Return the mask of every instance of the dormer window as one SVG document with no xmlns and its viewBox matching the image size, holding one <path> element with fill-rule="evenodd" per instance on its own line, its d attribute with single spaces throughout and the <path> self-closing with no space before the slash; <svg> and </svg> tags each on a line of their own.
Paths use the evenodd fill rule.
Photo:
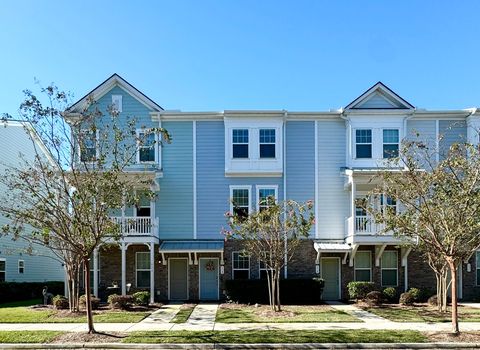
<svg viewBox="0 0 480 350">
<path fill-rule="evenodd" d="M 114 110 L 118 112 L 122 112 L 122 95 L 112 95 L 112 106 Z"/>
<path fill-rule="evenodd" d="M 152 163 L 156 162 L 156 134 L 149 130 L 142 130 L 137 132 L 139 145 L 138 146 L 138 163 Z"/>
<path fill-rule="evenodd" d="M 249 158 L 249 129 L 232 129 L 232 158 Z"/>
<path fill-rule="evenodd" d="M 275 129 L 260 129 L 259 136 L 259 148 L 260 146 L 259 152 L 260 158 L 275 158 Z"/>
<path fill-rule="evenodd" d="M 372 158 L 372 130 L 370 129 L 357 129 L 356 132 L 356 158 Z"/>
<path fill-rule="evenodd" d="M 384 129 L 383 132 L 383 158 L 393 158 L 398 157 L 399 151 L 399 130 L 397 129 Z"/>
</svg>

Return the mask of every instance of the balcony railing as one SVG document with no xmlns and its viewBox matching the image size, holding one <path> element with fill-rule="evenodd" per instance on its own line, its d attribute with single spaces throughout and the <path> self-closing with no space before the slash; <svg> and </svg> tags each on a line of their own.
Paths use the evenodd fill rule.
<svg viewBox="0 0 480 350">
<path fill-rule="evenodd" d="M 382 231 L 384 227 L 383 224 L 376 224 L 371 216 L 356 216 L 354 217 L 347 217 L 345 226 L 346 232 L 346 236 L 350 236 L 356 234 L 376 234 Z"/>
<path fill-rule="evenodd" d="M 120 225 L 120 233 L 127 235 L 149 235 L 155 232 L 155 228 L 158 227 L 158 217 L 153 220 L 149 217 L 112 217 L 112 220 L 116 223 Z"/>
</svg>

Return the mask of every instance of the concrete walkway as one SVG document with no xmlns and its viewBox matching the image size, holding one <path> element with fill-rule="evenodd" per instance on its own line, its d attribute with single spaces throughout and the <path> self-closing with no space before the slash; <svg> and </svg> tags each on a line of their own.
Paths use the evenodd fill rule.
<svg viewBox="0 0 480 350">
<path fill-rule="evenodd" d="M 378 330 L 382 329 L 391 330 L 414 330 L 432 332 L 450 331 L 451 327 L 450 322 L 434 323 L 421 322 L 407 323 L 390 321 L 360 309 L 354 306 L 340 303 L 329 303 L 331 307 L 337 310 L 346 312 L 358 318 L 364 322 L 312 323 L 218 323 L 214 321 L 219 304 L 200 304 L 196 306 L 187 322 L 182 324 L 168 323 L 180 309 L 181 305 L 171 304 L 166 305 L 139 323 L 95 323 L 96 331 L 105 332 L 159 331 L 171 331 L 180 330 L 203 331 L 214 330 L 218 331 L 237 330 L 241 331 L 256 330 L 334 330 L 363 329 Z M 88 329 L 86 323 L 29 323 L 25 324 L 19 323 L 0 323 L 0 331 L 12 331 L 51 330 L 69 332 L 84 332 Z M 460 322 L 461 331 L 480 331 L 480 322 Z"/>
</svg>

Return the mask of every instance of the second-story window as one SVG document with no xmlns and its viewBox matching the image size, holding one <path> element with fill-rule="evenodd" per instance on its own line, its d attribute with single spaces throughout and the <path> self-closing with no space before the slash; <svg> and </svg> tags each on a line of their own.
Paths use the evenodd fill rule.
<svg viewBox="0 0 480 350">
<path fill-rule="evenodd" d="M 399 130 L 397 129 L 384 129 L 383 132 L 383 158 L 393 158 L 397 157 L 399 153 Z"/>
<path fill-rule="evenodd" d="M 242 218 L 246 218 L 250 211 L 250 188 L 244 187 L 240 187 L 236 188 L 231 188 L 231 210 L 233 214 L 238 216 Z"/>
<path fill-rule="evenodd" d="M 397 213 L 397 203 L 396 199 L 385 195 L 381 195 L 380 198 L 380 204 L 382 212 L 383 213 L 387 212 L 392 213 Z"/>
<path fill-rule="evenodd" d="M 270 206 L 275 203 L 277 196 L 277 188 L 275 187 L 257 187 L 257 199 L 258 201 L 257 210 L 260 211 L 264 210 Z"/>
<path fill-rule="evenodd" d="M 141 163 L 150 163 L 155 162 L 156 158 L 156 136 L 154 132 L 147 131 L 139 131 L 138 134 L 139 145 L 138 152 L 138 161 Z"/>
<path fill-rule="evenodd" d="M 232 158 L 249 158 L 249 133 L 248 129 L 232 129 Z"/>
<path fill-rule="evenodd" d="M 372 158 L 372 130 L 370 129 L 357 129 L 356 132 L 356 158 Z"/>
<path fill-rule="evenodd" d="M 81 132 L 80 147 L 80 160 L 83 162 L 90 162 L 95 160 L 97 155 L 97 147 L 96 132 L 89 130 L 85 130 Z"/>
<path fill-rule="evenodd" d="M 259 138 L 259 145 L 260 149 L 259 150 L 260 158 L 275 158 L 275 129 L 260 129 Z"/>
</svg>

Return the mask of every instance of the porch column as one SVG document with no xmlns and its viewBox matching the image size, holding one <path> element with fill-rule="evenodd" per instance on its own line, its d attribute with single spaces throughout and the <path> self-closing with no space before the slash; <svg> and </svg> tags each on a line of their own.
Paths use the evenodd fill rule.
<svg viewBox="0 0 480 350">
<path fill-rule="evenodd" d="M 355 215 L 356 207 L 355 203 L 356 191 L 356 185 L 352 176 L 351 194 L 351 216 L 353 220 L 353 225 L 355 228 Z"/>
<path fill-rule="evenodd" d="M 154 256 L 155 258 L 155 253 L 154 249 L 155 247 L 154 243 L 150 243 L 150 303 L 153 303 L 154 301 L 154 290 L 155 292 L 154 283 L 154 273 L 155 261 Z"/>
<path fill-rule="evenodd" d="M 126 247 L 125 243 L 121 243 L 121 289 L 122 295 L 126 295 L 126 251 L 127 247 Z"/>
<path fill-rule="evenodd" d="M 93 256 L 93 275 L 94 273 L 93 280 L 93 293 L 98 299 L 98 282 L 99 284 L 98 277 L 99 277 L 98 274 L 98 249 L 97 247 L 94 251 Z"/>
</svg>

